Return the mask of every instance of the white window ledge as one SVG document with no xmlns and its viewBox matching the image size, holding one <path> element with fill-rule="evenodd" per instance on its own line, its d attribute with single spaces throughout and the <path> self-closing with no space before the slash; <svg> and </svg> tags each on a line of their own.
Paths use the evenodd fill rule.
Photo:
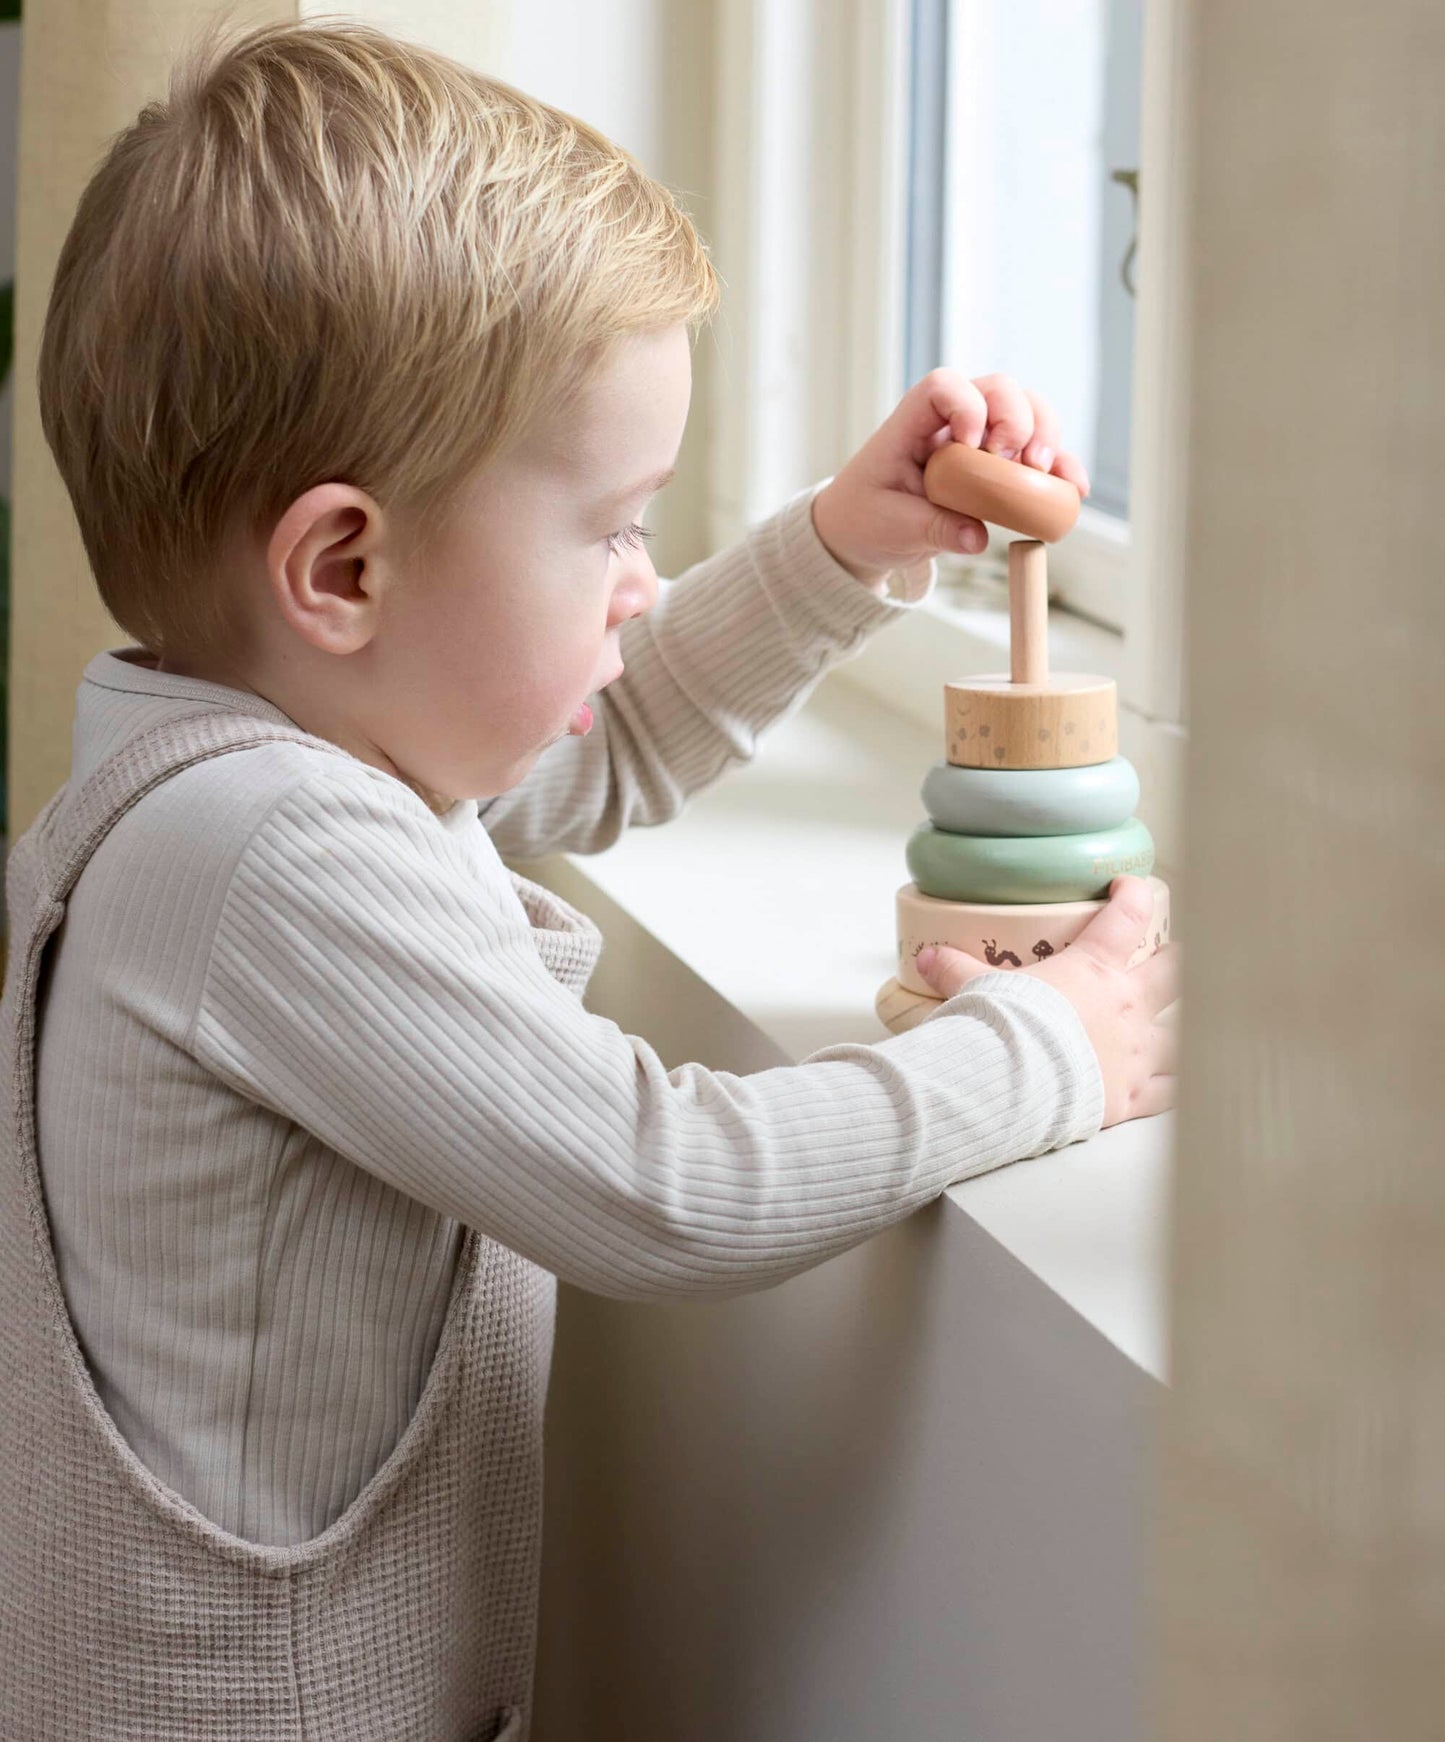
<svg viewBox="0 0 1445 1742">
<path fill-rule="evenodd" d="M 870 698 L 854 679 L 857 656 L 825 677 L 801 709 L 764 736 L 753 763 L 731 770 L 663 828 L 632 829 L 603 854 L 556 856 L 525 868 L 595 918 L 608 937 L 597 980 L 606 1014 L 652 1041 L 670 1067 L 693 1057 L 716 1068 L 744 1071 L 801 1060 L 825 1044 L 886 1038 L 874 1011 L 875 994 L 894 970 L 896 889 L 909 878 L 903 856 L 907 836 L 923 815 L 918 788 L 942 741 L 939 733 Z M 1174 1121 L 1167 1116 L 1113 1128 L 1085 1144 L 1007 1167 L 950 1189 L 946 1196 L 1144 1371 L 1164 1378 L 1165 1349 L 1163 1285 L 1167 1171 Z M 922 614 L 900 618 L 864 655 Z M 919 679 L 924 691 L 938 691 L 937 673 Z"/>
</svg>

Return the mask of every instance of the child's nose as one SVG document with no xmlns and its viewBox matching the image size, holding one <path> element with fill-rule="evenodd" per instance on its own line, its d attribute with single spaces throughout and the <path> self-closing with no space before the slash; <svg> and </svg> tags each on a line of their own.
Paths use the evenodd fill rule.
<svg viewBox="0 0 1445 1742">
<path fill-rule="evenodd" d="M 659 593 L 659 583 L 655 568 L 646 553 L 640 553 L 634 563 L 630 564 L 613 595 L 612 619 L 615 624 L 644 614 L 656 604 Z"/>
</svg>

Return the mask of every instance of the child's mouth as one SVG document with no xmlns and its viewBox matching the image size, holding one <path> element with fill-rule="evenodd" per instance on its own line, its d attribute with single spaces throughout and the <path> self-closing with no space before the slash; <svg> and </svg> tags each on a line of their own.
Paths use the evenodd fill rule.
<svg viewBox="0 0 1445 1742">
<path fill-rule="evenodd" d="M 585 735 L 591 730 L 593 723 L 593 714 L 589 705 L 584 703 L 576 712 L 568 728 L 569 734 Z"/>
</svg>

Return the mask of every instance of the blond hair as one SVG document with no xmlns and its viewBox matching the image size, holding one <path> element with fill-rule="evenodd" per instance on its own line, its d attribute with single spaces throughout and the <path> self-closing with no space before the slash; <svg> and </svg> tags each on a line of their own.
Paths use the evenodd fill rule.
<svg viewBox="0 0 1445 1742">
<path fill-rule="evenodd" d="M 404 515 L 425 516 L 475 468 L 514 445 L 602 363 L 612 340 L 685 322 L 691 333 L 721 300 L 717 273 L 679 200 L 623 150 L 583 121 L 450 58 L 352 21 L 234 28 L 213 22 L 174 67 L 166 100 L 152 103 L 116 138 L 84 192 L 59 258 L 37 368 L 42 427 L 69 492 L 101 597 L 118 624 L 157 656 L 216 652 L 238 631 L 235 604 L 217 578 L 218 555 L 236 528 L 267 532 L 294 497 L 321 481 L 348 481 Z"/>
</svg>

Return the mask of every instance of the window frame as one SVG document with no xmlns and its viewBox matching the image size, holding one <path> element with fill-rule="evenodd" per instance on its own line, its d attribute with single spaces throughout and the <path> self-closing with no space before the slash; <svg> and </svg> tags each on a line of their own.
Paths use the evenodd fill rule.
<svg viewBox="0 0 1445 1742">
<path fill-rule="evenodd" d="M 943 0 L 837 0 L 823 29 L 809 0 L 719 0 L 717 248 L 733 307 L 714 332 L 718 353 L 708 492 L 708 547 L 723 548 L 797 489 L 835 472 L 923 373 L 930 329 L 936 343 L 939 294 L 910 289 L 903 262 L 926 262 L 938 222 L 942 190 L 924 193 L 913 170 L 939 157 L 938 102 L 913 100 L 915 84 L 937 61 Z M 1187 164 L 1184 147 L 1185 14 L 1178 0 L 1148 0 L 1144 28 L 1130 533 L 1101 554 L 1088 520 L 1051 557 L 1050 570 L 1064 595 L 1053 613 L 1051 637 L 1060 650 L 1081 640 L 1092 664 L 1119 679 L 1121 748 L 1140 768 L 1145 810 L 1170 877 L 1179 876 L 1183 774 L 1183 498 L 1190 320 L 1185 294 Z M 837 673 L 906 716 L 941 726 L 942 683 L 961 674 L 999 667 L 1007 626 L 1006 595 L 957 556 L 944 555 L 935 597 L 899 619 Z M 1101 628 L 1099 565 L 1116 559 L 1126 542 L 1120 629 Z M 965 607 L 955 601 L 960 587 L 974 591 Z"/>
<path fill-rule="evenodd" d="M 911 154 L 910 221 L 923 223 L 941 239 L 935 264 L 924 247 L 909 246 L 909 274 L 932 270 L 940 283 L 931 305 L 934 318 L 928 329 L 910 333 L 908 364 L 912 380 L 942 359 L 949 333 L 938 307 L 960 267 L 949 213 L 969 210 L 992 211 L 1002 196 L 993 184 L 997 172 L 989 110 L 977 114 L 970 106 L 977 94 L 977 83 L 966 76 L 969 68 L 988 61 L 998 24 L 981 0 L 912 0 L 914 43 L 911 119 L 915 135 L 922 126 L 928 130 L 927 149 Z M 1125 620 L 1132 527 L 1128 518 L 1087 506 L 1071 536 L 1050 553 L 1050 592 L 1057 603 L 1123 632 Z M 916 185 L 920 177 L 938 178 L 926 191 Z M 980 367 L 995 367 L 986 358 L 974 357 Z M 910 303 L 920 300 L 910 285 Z"/>
</svg>

